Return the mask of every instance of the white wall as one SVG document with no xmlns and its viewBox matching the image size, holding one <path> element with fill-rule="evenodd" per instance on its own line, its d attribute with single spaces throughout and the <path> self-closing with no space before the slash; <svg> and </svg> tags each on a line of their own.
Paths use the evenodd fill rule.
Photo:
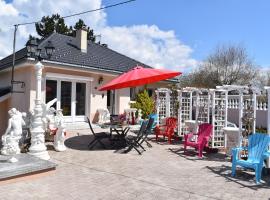
<svg viewBox="0 0 270 200">
<path fill-rule="evenodd" d="M 267 110 L 257 110 L 256 115 L 256 126 L 257 128 L 264 127 L 262 128 L 267 128 Z M 228 121 L 232 122 L 238 125 L 239 123 L 239 117 L 238 119 L 239 113 L 238 109 L 228 109 Z"/>
</svg>

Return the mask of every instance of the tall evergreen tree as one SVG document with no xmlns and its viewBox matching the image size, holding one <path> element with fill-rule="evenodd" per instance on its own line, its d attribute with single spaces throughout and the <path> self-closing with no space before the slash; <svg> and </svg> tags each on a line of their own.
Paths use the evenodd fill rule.
<svg viewBox="0 0 270 200">
<path fill-rule="evenodd" d="M 50 17 L 51 16 L 43 16 L 41 20 L 42 21 L 35 24 L 37 33 L 42 37 L 47 37 L 54 32 L 56 32 L 62 34 L 68 34 L 70 31 L 65 23 L 64 19 L 58 14 L 54 14 Z"/>
<path fill-rule="evenodd" d="M 78 30 L 82 28 L 85 28 L 87 31 L 88 40 L 95 42 L 95 38 L 93 29 L 89 29 L 91 28 L 87 26 L 86 25 L 82 19 L 79 19 L 73 27 L 71 26 L 68 27 L 65 23 L 65 20 L 58 14 L 54 14 L 50 17 L 51 16 L 46 16 L 42 17 L 41 22 L 39 22 L 35 24 L 38 35 L 44 38 L 47 37 L 54 32 L 58 33 L 75 37 L 76 33 L 76 30 Z"/>
<path fill-rule="evenodd" d="M 74 31 L 75 33 L 77 29 L 78 30 L 82 28 L 85 28 L 86 29 L 88 34 L 87 33 L 88 40 L 90 40 L 94 42 L 95 42 L 95 38 L 93 29 L 89 29 L 91 28 L 87 26 L 82 19 L 79 19 L 78 23 L 77 21 L 76 24 L 74 26 Z"/>
</svg>

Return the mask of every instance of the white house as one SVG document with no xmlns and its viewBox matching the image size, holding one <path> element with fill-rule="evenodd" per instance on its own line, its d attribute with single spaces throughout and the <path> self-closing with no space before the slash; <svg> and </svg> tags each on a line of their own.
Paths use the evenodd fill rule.
<svg viewBox="0 0 270 200">
<path fill-rule="evenodd" d="M 145 67 L 151 67 L 110 49 L 105 45 L 101 45 L 87 40 L 87 32 L 84 30 L 78 30 L 75 38 L 73 37 L 54 33 L 39 42 L 37 47 L 41 50 L 42 62 L 44 66 L 42 84 L 42 98 L 45 103 L 57 97 L 57 102 L 54 106 L 58 109 L 62 109 L 66 122 L 73 122 L 84 121 L 87 115 L 91 120 L 95 120 L 97 108 L 108 108 L 110 112 L 116 114 L 123 113 L 125 108 L 129 108 L 130 96 L 135 90 L 129 88 L 120 90 L 100 92 L 98 88 L 102 85 L 108 82 L 120 74 L 138 65 Z M 16 52 L 16 58 L 14 76 L 14 81 L 21 81 L 21 84 L 16 84 L 13 93 L 11 93 L 11 77 L 12 55 L 0 60 L 0 136 L 6 127 L 8 116 L 7 112 L 9 108 L 14 107 L 21 111 L 27 112 L 34 107 L 35 91 L 35 75 L 34 66 L 37 62 L 26 47 Z M 48 44 L 54 46 L 55 50 L 50 58 L 45 54 L 45 48 Z M 155 88 L 161 86 L 163 87 L 166 82 L 161 82 L 153 85 L 149 85 L 148 88 Z M 23 93 L 15 92 L 19 90 Z"/>
</svg>

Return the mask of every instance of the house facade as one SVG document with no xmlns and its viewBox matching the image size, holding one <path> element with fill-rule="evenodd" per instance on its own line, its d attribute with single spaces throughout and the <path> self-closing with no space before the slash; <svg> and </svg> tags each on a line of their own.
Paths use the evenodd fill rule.
<svg viewBox="0 0 270 200">
<path fill-rule="evenodd" d="M 134 92 L 139 89 L 128 88 L 112 91 L 100 91 L 98 90 L 102 85 L 107 83 L 116 77 L 138 65 L 145 67 L 151 67 L 110 49 L 104 45 L 97 44 L 87 40 L 87 34 L 85 30 L 78 30 L 76 37 L 72 37 L 54 33 L 47 38 L 39 42 L 38 47 L 41 49 L 42 63 L 44 65 L 42 79 L 42 96 L 43 102 L 47 102 L 57 97 L 57 101 L 53 106 L 57 109 L 62 109 L 64 116 L 66 122 L 78 122 L 85 121 L 87 116 L 93 121 L 97 121 L 97 109 L 106 108 L 112 113 L 117 114 L 123 113 L 125 108 L 129 108 L 129 103 Z M 0 60 L 0 135 L 3 134 L 6 128 L 8 117 L 8 110 L 13 107 L 17 108 L 20 112 L 27 112 L 34 108 L 35 91 L 36 87 L 35 64 L 37 63 L 26 47 L 16 52 L 16 58 L 14 74 L 14 81 L 20 81 L 20 84 L 15 84 L 13 93 L 10 92 L 12 55 Z M 50 58 L 46 57 L 45 49 L 43 48 L 49 43 L 55 47 L 55 50 Z M 163 87 L 168 82 L 161 82 L 147 86 L 151 88 Z"/>
</svg>

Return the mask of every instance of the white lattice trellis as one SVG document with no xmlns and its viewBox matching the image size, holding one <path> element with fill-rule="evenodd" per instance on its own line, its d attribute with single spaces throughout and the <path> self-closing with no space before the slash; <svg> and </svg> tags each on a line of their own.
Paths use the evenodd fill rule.
<svg viewBox="0 0 270 200">
<path fill-rule="evenodd" d="M 206 122 L 204 123 L 209 123 L 210 121 L 210 114 L 211 96 L 209 92 L 210 91 L 206 89 L 202 89 L 200 93 L 198 95 L 197 103 L 197 107 L 196 111 L 199 113 L 196 113 L 196 121 L 198 121 L 199 123 Z"/>
<path fill-rule="evenodd" d="M 158 115 L 158 124 L 160 124 L 160 122 L 163 118 L 171 116 L 170 115 L 170 98 L 171 90 L 170 90 L 166 88 L 161 88 L 155 91 L 156 95 L 156 111 Z"/>
<path fill-rule="evenodd" d="M 211 90 L 212 100 L 212 119 L 213 131 L 211 143 L 212 148 L 223 147 L 224 145 L 224 139 L 225 139 L 224 135 L 223 128 L 227 126 L 227 100 L 228 92 L 225 90 Z"/>
<path fill-rule="evenodd" d="M 185 125 L 185 121 L 187 120 L 191 120 L 192 118 L 192 91 L 186 91 L 182 90 L 178 92 L 179 99 L 178 97 L 179 102 L 178 117 L 178 135 L 181 136 L 182 136 L 188 132 L 187 128 Z"/>
</svg>

